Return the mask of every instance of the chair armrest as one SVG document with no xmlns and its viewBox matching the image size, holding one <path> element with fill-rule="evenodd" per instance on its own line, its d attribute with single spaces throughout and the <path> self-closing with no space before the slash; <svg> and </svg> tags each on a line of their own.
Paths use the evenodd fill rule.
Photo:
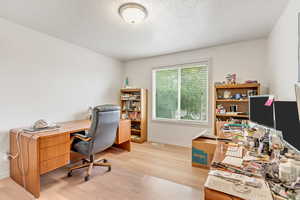
<svg viewBox="0 0 300 200">
<path fill-rule="evenodd" d="M 72 134 L 71 141 L 71 145 L 76 137 L 77 138 L 83 141 L 86 141 L 87 142 L 91 140 L 92 138 L 85 135 L 84 135 L 77 133 L 73 135 Z"/>
</svg>

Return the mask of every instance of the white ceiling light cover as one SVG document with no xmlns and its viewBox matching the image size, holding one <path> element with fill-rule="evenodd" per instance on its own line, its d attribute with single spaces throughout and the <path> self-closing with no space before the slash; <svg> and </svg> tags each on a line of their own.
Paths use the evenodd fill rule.
<svg viewBox="0 0 300 200">
<path fill-rule="evenodd" d="M 147 16 L 147 11 L 145 7 L 139 4 L 135 3 L 129 3 L 125 4 L 124 3 L 121 7 L 120 5 L 119 12 L 120 16 L 127 22 L 131 24 L 136 24 L 141 22 L 144 21 Z"/>
</svg>

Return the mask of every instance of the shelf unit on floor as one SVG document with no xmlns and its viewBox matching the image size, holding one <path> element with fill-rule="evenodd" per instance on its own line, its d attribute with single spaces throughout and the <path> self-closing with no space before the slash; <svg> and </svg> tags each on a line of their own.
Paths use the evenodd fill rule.
<svg viewBox="0 0 300 200">
<path fill-rule="evenodd" d="M 217 136 L 218 134 L 218 128 L 219 130 L 218 122 L 222 122 L 220 124 L 223 122 L 228 120 L 232 118 L 234 119 L 249 120 L 249 101 L 248 96 L 249 98 L 249 92 L 252 92 L 253 95 L 260 95 L 260 84 L 258 83 L 245 83 L 243 84 L 229 84 L 215 85 L 215 102 L 214 127 L 214 132 Z M 227 113 L 218 113 L 217 110 L 217 105 L 221 105 L 225 108 L 226 112 Z M 239 113 L 231 113 L 230 110 L 230 106 L 233 106 L 231 105 L 236 105 L 238 109 L 237 112 Z M 244 95 L 244 98 L 236 99 L 232 98 L 237 94 Z M 225 91 L 230 93 L 231 98 L 225 98 L 224 95 Z"/>
<path fill-rule="evenodd" d="M 121 89 L 120 93 L 121 115 L 121 119 L 127 119 L 131 120 L 131 141 L 133 142 L 142 143 L 146 141 L 147 141 L 147 115 L 148 117 L 147 108 L 147 89 L 139 88 L 131 88 L 129 89 Z"/>
</svg>

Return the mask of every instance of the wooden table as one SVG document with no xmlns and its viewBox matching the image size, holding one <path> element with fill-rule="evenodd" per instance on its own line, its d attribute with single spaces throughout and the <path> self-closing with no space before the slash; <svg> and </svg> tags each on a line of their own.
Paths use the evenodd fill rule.
<svg viewBox="0 0 300 200">
<path fill-rule="evenodd" d="M 22 186 L 37 198 L 40 196 L 40 175 L 44 174 L 58 168 L 66 165 L 70 163 L 70 134 L 88 130 L 91 124 L 90 120 L 80 120 L 78 121 L 73 121 L 58 123 L 61 127 L 56 130 L 32 134 L 26 133 L 19 134 L 19 140 L 20 151 L 19 156 L 15 159 L 10 160 L 10 177 L 16 182 Z M 130 120 L 120 120 L 119 129 L 118 128 L 115 144 L 128 151 L 131 151 L 130 134 L 130 129 L 131 127 Z M 11 155 L 15 155 L 19 152 L 16 135 L 19 129 L 12 129 L 10 132 L 10 151 Z M 23 174 L 22 169 L 24 169 Z"/>
<path fill-rule="evenodd" d="M 204 187 L 204 192 L 205 200 L 243 200 L 242 198 L 236 197 L 232 195 L 227 194 L 223 192 Z M 223 161 L 226 156 L 226 153 L 227 149 L 229 146 L 228 142 L 223 142 L 219 141 L 216 148 L 212 162 L 215 162 L 219 163 Z M 215 169 L 221 170 L 225 170 L 212 167 L 209 169 L 213 170 L 217 170 Z M 279 200 L 278 198 L 273 195 L 273 198 L 277 200 Z M 243 156 L 245 156 L 246 152 L 244 149 Z"/>
<path fill-rule="evenodd" d="M 204 187 L 204 190 L 205 200 L 242 200 L 241 198 L 235 197 L 231 195 L 225 194 L 225 193 L 210 189 L 206 187 Z M 212 163 L 213 162 L 221 162 L 224 160 L 227 149 L 229 145 L 225 142 L 218 142 L 214 155 Z M 211 170 L 213 170 L 217 168 L 211 167 Z"/>
<path fill-rule="evenodd" d="M 215 162 L 219 163 L 223 161 L 226 156 L 226 152 L 229 145 L 228 143 L 234 141 L 233 137 L 237 134 L 233 133 L 220 131 L 217 136 L 218 139 L 225 139 L 229 141 L 218 141 L 214 155 L 212 161 L 212 163 Z M 220 191 L 213 190 L 206 187 L 204 187 L 204 194 L 205 200 L 243 200 L 242 198 L 236 197 L 232 195 L 227 194 Z M 211 167 L 210 166 L 210 170 L 216 170 L 219 168 Z M 246 152 L 244 150 L 243 155 L 244 156 Z M 276 198 L 275 198 L 276 200 L 278 199 Z"/>
</svg>

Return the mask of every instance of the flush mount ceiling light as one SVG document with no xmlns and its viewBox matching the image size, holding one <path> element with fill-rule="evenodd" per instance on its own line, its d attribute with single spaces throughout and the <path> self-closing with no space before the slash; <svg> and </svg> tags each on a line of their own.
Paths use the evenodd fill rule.
<svg viewBox="0 0 300 200">
<path fill-rule="evenodd" d="M 128 23 L 132 24 L 136 24 L 142 22 L 147 16 L 147 11 L 145 7 L 139 4 L 135 3 L 127 3 L 122 5 L 121 5 L 119 9 L 119 15 Z"/>
</svg>

